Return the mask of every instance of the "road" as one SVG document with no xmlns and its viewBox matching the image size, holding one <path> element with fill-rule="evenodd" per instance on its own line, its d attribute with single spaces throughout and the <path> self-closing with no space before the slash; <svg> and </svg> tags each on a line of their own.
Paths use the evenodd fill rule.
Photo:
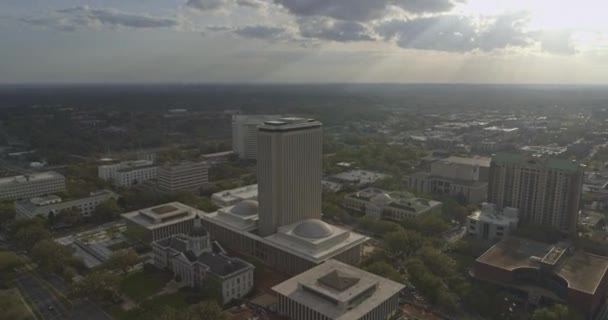
<svg viewBox="0 0 608 320">
<path fill-rule="evenodd" d="M 95 304 L 87 300 L 83 300 L 71 301 L 73 306 L 70 310 L 65 309 L 62 303 L 45 287 L 41 284 L 30 274 L 26 272 L 17 271 L 15 281 L 17 286 L 21 291 L 32 303 L 38 310 L 42 320 L 53 320 L 57 319 L 66 320 L 113 320 L 111 317 Z M 69 288 L 62 279 L 56 276 L 51 276 L 45 280 L 63 294 L 67 296 Z"/>
<path fill-rule="evenodd" d="M 16 271 L 15 282 L 17 286 L 21 291 L 23 295 L 27 297 L 38 311 L 43 320 L 62 320 L 68 318 L 68 312 L 64 307 L 61 302 L 54 297 L 48 290 L 28 273 L 23 271 Z"/>
</svg>

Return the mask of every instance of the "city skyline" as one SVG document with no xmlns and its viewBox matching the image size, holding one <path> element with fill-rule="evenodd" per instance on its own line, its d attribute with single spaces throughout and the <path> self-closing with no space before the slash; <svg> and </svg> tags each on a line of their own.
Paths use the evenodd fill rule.
<svg viewBox="0 0 608 320">
<path fill-rule="evenodd" d="M 82 83 L 117 82 L 124 83 L 187 82 L 248 83 L 357 82 L 502 83 L 547 83 L 608 84 L 608 24 L 602 16 L 605 4 L 596 0 L 554 4 L 548 1 L 518 1 L 444 0 L 422 1 L 408 0 L 358 1 L 354 5 L 350 1 L 232 0 L 133 1 L 129 2 L 61 0 L 53 2 L 8 0 L 0 4 L 0 38 L 4 44 L 0 56 L 0 83 Z"/>
</svg>

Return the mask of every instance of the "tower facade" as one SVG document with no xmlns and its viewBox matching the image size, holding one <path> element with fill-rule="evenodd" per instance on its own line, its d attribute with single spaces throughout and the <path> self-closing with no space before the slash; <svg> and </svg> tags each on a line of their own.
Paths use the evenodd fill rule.
<svg viewBox="0 0 608 320">
<path fill-rule="evenodd" d="M 282 118 L 275 121 L 267 121 L 259 127 L 258 138 L 258 160 L 257 167 L 260 235 L 265 236 L 275 233 L 278 227 L 307 219 L 321 219 L 321 203 L 322 187 L 321 183 L 322 167 L 322 124 L 315 120 L 299 118 Z"/>
<path fill-rule="evenodd" d="M 521 222 L 540 225 L 551 225 L 566 233 L 574 233 L 576 229 L 583 179 L 583 169 L 576 163 L 568 160 L 534 157 L 515 154 L 498 154 L 493 157 L 490 168 L 488 199 L 490 203 L 496 204 L 499 208 L 510 207 L 519 209 Z"/>
</svg>

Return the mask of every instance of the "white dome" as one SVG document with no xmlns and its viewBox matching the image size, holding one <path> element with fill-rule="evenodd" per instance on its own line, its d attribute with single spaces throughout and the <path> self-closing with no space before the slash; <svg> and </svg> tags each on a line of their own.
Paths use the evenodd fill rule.
<svg viewBox="0 0 608 320">
<path fill-rule="evenodd" d="M 315 219 L 310 219 L 302 222 L 297 225 L 294 230 L 295 234 L 301 237 L 313 239 L 317 239 L 324 238 L 330 236 L 333 232 L 333 228 L 329 225 L 321 220 Z"/>
<path fill-rule="evenodd" d="M 258 202 L 254 200 L 245 200 L 235 205 L 230 211 L 233 214 L 241 216 L 249 216 L 253 215 L 258 214 Z"/>
</svg>

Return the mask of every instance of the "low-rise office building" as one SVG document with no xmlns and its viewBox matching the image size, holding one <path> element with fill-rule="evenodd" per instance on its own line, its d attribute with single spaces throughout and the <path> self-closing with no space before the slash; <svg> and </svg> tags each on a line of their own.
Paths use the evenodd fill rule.
<svg viewBox="0 0 608 320">
<path fill-rule="evenodd" d="M 366 170 L 353 170 L 344 172 L 330 176 L 327 180 L 339 183 L 344 185 L 357 186 L 365 186 L 373 183 L 379 180 L 385 179 L 390 177 L 389 175 L 377 172 L 370 171 Z"/>
<path fill-rule="evenodd" d="M 245 255 L 254 257 L 281 272 L 292 275 L 298 274 L 330 259 L 335 259 L 352 264 L 357 264 L 361 262 L 363 251 L 363 245 L 369 238 L 357 233 L 331 225 L 317 219 L 310 219 L 279 227 L 276 233 L 263 237 L 258 234 L 259 226 L 258 202 L 251 200 L 247 200 L 230 207 L 222 208 L 215 212 L 201 215 L 203 226 L 217 240 L 225 247 Z"/>
<path fill-rule="evenodd" d="M 215 193 L 211 196 L 211 200 L 214 205 L 221 208 L 226 207 L 233 206 L 240 202 L 247 200 L 257 200 L 258 196 L 258 188 L 257 184 L 254 184 L 230 190 L 223 191 Z"/>
<path fill-rule="evenodd" d="M 417 192 L 439 195 L 444 195 L 454 197 L 461 197 L 465 200 L 471 203 L 481 203 L 485 201 L 487 197 L 488 186 L 487 182 L 467 180 L 458 180 L 435 175 L 430 172 L 417 172 L 407 177 L 405 180 L 406 187 Z"/>
<path fill-rule="evenodd" d="M 127 229 L 127 234 L 131 237 L 146 243 L 164 239 L 180 233 L 188 233 L 192 230 L 193 224 L 193 220 L 199 211 L 195 209 L 178 202 L 173 202 L 153 207 L 139 210 L 132 212 L 123 214 L 122 217 L 126 221 Z"/>
<path fill-rule="evenodd" d="M 399 313 L 399 293 L 404 288 L 402 284 L 389 280 L 335 260 L 328 261 L 294 277 L 272 288 L 279 295 L 278 312 L 294 320 L 381 320 L 391 319 Z"/>
<path fill-rule="evenodd" d="M 158 168 L 157 181 L 157 186 L 162 192 L 169 193 L 174 193 L 186 191 L 196 191 L 208 183 L 208 174 L 209 166 L 206 161 L 199 162 L 183 161 L 183 162 L 172 164 L 167 164 Z"/>
<path fill-rule="evenodd" d="M 498 210 L 494 204 L 484 203 L 481 209 L 474 212 L 467 218 L 467 231 L 469 236 L 481 239 L 495 239 L 502 238 L 508 235 L 513 231 L 516 230 L 519 220 L 519 212 L 517 209 L 508 207 Z"/>
<path fill-rule="evenodd" d="M 202 287 L 206 281 L 220 281 L 223 301 L 224 305 L 235 299 L 241 299 L 253 290 L 254 278 L 254 266 L 240 259 L 228 256 L 223 252 L 214 252 L 209 234 L 201 227 L 200 218 L 195 217 L 192 230 L 187 234 L 178 234 L 165 239 L 153 242 L 152 246 L 155 265 L 161 269 L 169 269 L 179 276 L 180 281 L 192 287 Z"/>
<path fill-rule="evenodd" d="M 25 200 L 20 200 L 15 202 L 16 217 L 21 218 L 32 218 L 38 216 L 42 216 L 47 217 L 50 213 L 57 214 L 64 210 L 71 209 L 73 208 L 79 210 L 82 215 L 86 217 L 90 216 L 98 205 L 111 199 L 119 199 L 119 195 L 109 190 L 99 190 L 91 193 L 89 197 L 88 197 L 66 201 L 62 201 L 60 197 L 54 195 L 43 197 L 37 197 Z"/>
<path fill-rule="evenodd" d="M 0 201 L 9 200 L 14 200 L 27 199 L 62 192 L 66 190 L 65 183 L 65 177 L 57 172 L 51 171 L 43 172 L 17 176 L 0 178 Z"/>
<path fill-rule="evenodd" d="M 419 198 L 407 192 L 395 192 L 389 193 L 377 188 L 368 188 L 357 192 L 346 195 L 343 202 L 343 206 L 349 209 L 364 213 L 369 217 L 377 219 L 384 219 L 398 222 L 405 219 L 414 218 L 420 214 L 431 213 L 441 213 L 442 202 L 427 199 Z"/>
<path fill-rule="evenodd" d="M 119 163 L 107 165 L 98 166 L 98 177 L 104 180 L 111 181 L 115 186 L 127 187 L 135 185 L 151 179 L 156 179 L 158 172 L 158 166 L 153 163 L 155 162 L 148 160 L 137 160 L 133 161 L 127 161 Z"/>
<path fill-rule="evenodd" d="M 479 257 L 475 262 L 470 273 L 477 279 L 506 287 L 527 296 L 529 305 L 541 305 L 551 302 L 555 302 L 572 306 L 585 314 L 586 318 L 593 319 L 606 301 L 608 290 L 608 257 L 592 254 L 576 248 L 564 242 L 551 245 L 515 237 L 507 237 L 495 245 Z"/>
</svg>

